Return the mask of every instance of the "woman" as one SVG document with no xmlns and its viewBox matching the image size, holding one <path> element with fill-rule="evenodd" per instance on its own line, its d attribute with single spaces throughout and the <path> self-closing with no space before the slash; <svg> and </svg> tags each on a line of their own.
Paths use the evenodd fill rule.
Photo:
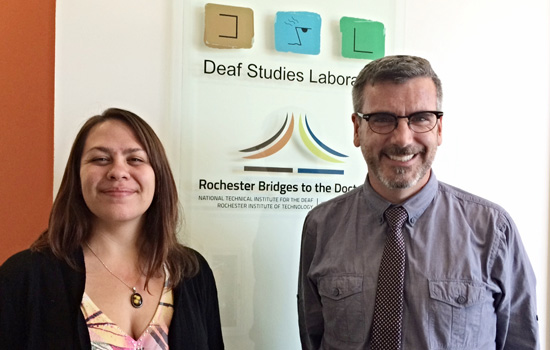
<svg viewBox="0 0 550 350">
<path fill-rule="evenodd" d="M 147 123 L 131 112 L 113 108 L 89 119 L 78 133 L 72 148 L 58 194 L 53 204 L 48 228 L 29 249 L 9 258 L 0 268 L 0 347 L 12 349 L 190 349 L 223 349 L 217 293 L 212 271 L 199 253 L 179 244 L 176 235 L 179 211 L 176 186 L 161 142 Z"/>
</svg>

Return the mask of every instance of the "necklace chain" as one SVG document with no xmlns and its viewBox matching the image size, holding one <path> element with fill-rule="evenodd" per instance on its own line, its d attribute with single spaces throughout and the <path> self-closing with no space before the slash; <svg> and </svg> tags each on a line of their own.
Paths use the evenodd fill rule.
<svg viewBox="0 0 550 350">
<path fill-rule="evenodd" d="M 127 283 L 112 272 L 107 266 L 99 257 L 95 252 L 86 241 L 86 244 L 89 249 L 92 253 L 98 260 L 109 273 L 116 278 L 127 287 L 131 290 L 135 291 L 136 289 L 136 287 L 132 287 L 127 284 Z"/>
<path fill-rule="evenodd" d="M 142 306 L 143 300 L 142 296 L 137 292 L 136 287 L 132 287 L 130 286 L 123 280 L 111 271 L 108 267 L 99 257 L 91 247 L 88 242 L 85 242 L 86 246 L 88 247 L 91 252 L 111 275 L 117 279 L 133 292 L 130 301 L 133 307 L 138 308 Z"/>
</svg>

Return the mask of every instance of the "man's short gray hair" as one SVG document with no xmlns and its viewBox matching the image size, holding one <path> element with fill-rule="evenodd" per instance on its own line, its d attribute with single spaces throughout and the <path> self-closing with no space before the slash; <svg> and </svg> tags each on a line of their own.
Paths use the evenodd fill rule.
<svg viewBox="0 0 550 350">
<path fill-rule="evenodd" d="M 403 55 L 398 55 L 394 56 L 387 56 L 368 63 L 361 71 L 357 77 L 352 90 L 352 96 L 354 112 L 366 112 L 361 110 L 363 106 L 363 92 L 366 85 L 368 84 L 372 86 L 380 82 L 392 82 L 398 84 L 403 83 L 411 79 L 419 77 L 426 77 L 431 78 L 435 85 L 437 96 L 437 109 L 441 110 L 443 93 L 441 82 L 437 75 L 432 68 L 428 60 L 420 57 Z"/>
</svg>

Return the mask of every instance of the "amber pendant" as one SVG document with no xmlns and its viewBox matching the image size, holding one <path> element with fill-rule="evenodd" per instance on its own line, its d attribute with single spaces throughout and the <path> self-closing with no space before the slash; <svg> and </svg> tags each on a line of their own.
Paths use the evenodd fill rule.
<svg viewBox="0 0 550 350">
<path fill-rule="evenodd" d="M 141 307 L 143 303 L 143 299 L 141 295 L 136 290 L 134 286 L 133 291 L 133 292 L 130 298 L 131 305 L 135 308 L 139 308 Z"/>
</svg>

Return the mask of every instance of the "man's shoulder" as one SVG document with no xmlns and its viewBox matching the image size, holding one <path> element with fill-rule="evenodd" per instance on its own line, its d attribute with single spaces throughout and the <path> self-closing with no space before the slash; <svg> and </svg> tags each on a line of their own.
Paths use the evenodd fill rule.
<svg viewBox="0 0 550 350">
<path fill-rule="evenodd" d="M 356 205 L 359 200 L 360 202 L 363 192 L 363 184 L 344 194 L 335 197 L 319 204 L 309 211 L 308 216 L 309 218 L 314 217 L 325 217 L 330 214 L 333 218 L 335 214 L 337 216 L 341 212 L 346 212 L 350 210 L 350 208 Z"/>
<path fill-rule="evenodd" d="M 454 203 L 462 208 L 464 214 L 468 215 L 468 214 L 477 216 L 482 215 L 487 219 L 493 217 L 499 226 L 504 225 L 508 226 L 513 225 L 513 220 L 508 212 L 500 205 L 490 200 L 457 187 L 441 182 L 439 181 L 438 194 L 451 204 Z"/>
<path fill-rule="evenodd" d="M 439 181 L 438 186 L 438 191 L 440 194 L 449 198 L 449 200 L 456 200 L 477 205 L 486 206 L 484 207 L 492 208 L 499 211 L 506 212 L 500 205 L 485 198 L 467 191 L 455 186 Z"/>
</svg>

